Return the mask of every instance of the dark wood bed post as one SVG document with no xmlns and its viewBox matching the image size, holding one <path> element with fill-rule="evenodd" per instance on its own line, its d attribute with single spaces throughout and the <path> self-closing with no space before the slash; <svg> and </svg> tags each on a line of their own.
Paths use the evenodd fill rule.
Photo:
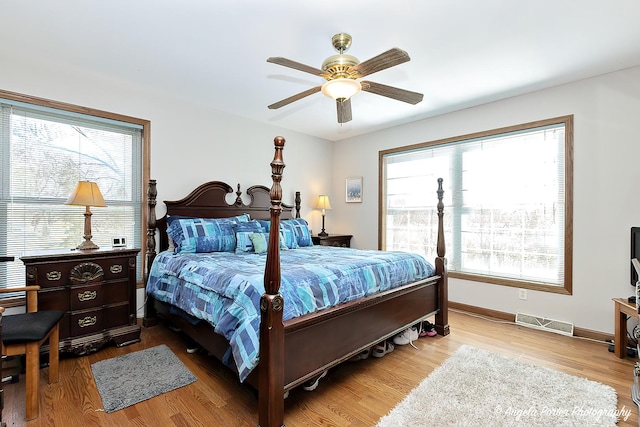
<svg viewBox="0 0 640 427">
<path fill-rule="evenodd" d="M 269 239 L 264 278 L 265 294 L 261 297 L 260 306 L 261 312 L 258 392 L 259 406 L 259 427 L 280 427 L 284 425 L 284 338 L 283 309 L 284 301 L 279 292 L 281 282 L 279 232 L 282 192 L 280 183 L 282 179 L 282 173 L 285 166 L 282 156 L 285 141 L 284 137 L 279 136 L 274 139 L 275 151 L 274 158 L 271 163 L 273 184 L 270 191 L 271 204 L 270 211 L 270 230 Z"/>
<path fill-rule="evenodd" d="M 438 177 L 438 202 L 437 206 L 438 216 L 437 255 L 435 262 L 436 275 L 440 275 L 441 277 L 438 283 L 438 304 L 439 310 L 435 318 L 435 326 L 437 333 L 444 336 L 450 333 L 448 321 L 448 276 L 445 255 L 446 251 L 445 246 L 443 218 L 444 212 L 443 196 L 444 192 L 442 185 L 443 179 Z"/>
<path fill-rule="evenodd" d="M 295 218 L 300 218 L 301 202 L 301 195 L 300 191 L 297 191 L 295 194 Z"/>
<path fill-rule="evenodd" d="M 147 228 L 145 272 L 144 282 L 146 286 L 151 266 L 156 255 L 156 241 L 155 237 L 156 229 L 156 206 L 157 194 L 156 179 L 150 179 L 148 185 L 147 193 L 148 207 Z M 157 324 L 157 317 L 153 301 L 150 297 L 145 304 L 145 312 L 143 322 L 143 326 L 148 327 L 153 326 Z"/>
<path fill-rule="evenodd" d="M 150 179 L 148 185 L 147 193 L 148 205 L 148 214 L 146 248 L 146 267 L 145 283 L 148 278 L 149 267 L 150 267 L 156 255 L 156 242 L 155 238 L 156 226 L 157 217 L 156 219 L 157 188 L 155 179 Z"/>
</svg>

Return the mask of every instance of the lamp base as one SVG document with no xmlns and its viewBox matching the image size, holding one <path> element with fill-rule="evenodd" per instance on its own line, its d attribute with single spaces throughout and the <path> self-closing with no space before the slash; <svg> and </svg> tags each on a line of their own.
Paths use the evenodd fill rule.
<svg viewBox="0 0 640 427">
<path fill-rule="evenodd" d="M 76 247 L 76 249 L 81 250 L 92 250 L 99 249 L 98 245 L 91 241 L 92 236 L 91 229 L 91 218 L 92 214 L 89 206 L 86 206 L 86 210 L 84 214 L 84 232 L 83 239 L 84 237 L 84 242 Z"/>
<path fill-rule="evenodd" d="M 97 245 L 89 239 L 87 240 L 86 240 L 82 243 L 76 247 L 76 249 L 81 250 L 90 250 L 99 249 L 99 246 Z"/>
<path fill-rule="evenodd" d="M 323 209 L 322 220 L 322 227 L 321 232 L 318 233 L 318 236 L 323 237 L 329 236 L 327 235 L 329 234 L 325 232 L 325 218 L 324 211 Z"/>
</svg>

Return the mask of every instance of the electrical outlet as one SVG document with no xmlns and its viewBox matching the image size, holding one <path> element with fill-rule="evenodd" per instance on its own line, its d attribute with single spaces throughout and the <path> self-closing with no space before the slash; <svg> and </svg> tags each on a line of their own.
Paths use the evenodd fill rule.
<svg viewBox="0 0 640 427">
<path fill-rule="evenodd" d="M 527 290 L 525 289 L 519 289 L 519 299 L 522 300 L 527 300 Z"/>
</svg>

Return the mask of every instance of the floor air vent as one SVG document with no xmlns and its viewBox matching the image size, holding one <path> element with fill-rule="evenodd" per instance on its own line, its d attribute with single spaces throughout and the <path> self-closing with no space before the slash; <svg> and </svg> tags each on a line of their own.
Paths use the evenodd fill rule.
<svg viewBox="0 0 640 427">
<path fill-rule="evenodd" d="M 515 323 L 524 326 L 536 329 L 548 331 L 564 335 L 571 336 L 573 335 L 573 324 L 571 323 L 546 318 L 522 313 L 517 313 L 516 316 Z"/>
</svg>

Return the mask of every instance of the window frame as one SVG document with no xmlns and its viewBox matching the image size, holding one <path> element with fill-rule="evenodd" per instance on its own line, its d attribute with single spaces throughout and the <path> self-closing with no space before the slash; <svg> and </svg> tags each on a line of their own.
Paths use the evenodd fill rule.
<svg viewBox="0 0 640 427">
<path fill-rule="evenodd" d="M 141 227 L 139 231 L 142 244 L 141 253 L 141 268 L 143 280 L 138 283 L 138 287 L 144 286 L 144 273 L 146 270 L 146 249 L 145 244 L 147 232 L 147 193 L 146 189 L 150 176 L 150 121 L 148 120 L 77 105 L 8 91 L 0 89 L 0 97 L 12 101 L 33 105 L 39 107 L 44 107 L 103 119 L 112 120 L 137 125 L 142 127 L 141 166 L 141 203 L 140 209 L 141 213 Z M 2 305 L 6 307 L 18 306 L 23 304 L 25 298 L 5 298 Z"/>
<path fill-rule="evenodd" d="M 379 151 L 379 172 L 378 235 L 378 248 L 383 251 L 386 246 L 386 223 L 385 212 L 386 194 L 384 167 L 384 157 L 393 154 L 400 154 L 405 152 L 431 148 L 441 145 L 456 143 L 463 141 L 491 137 L 502 134 L 516 132 L 553 125 L 563 124 L 565 128 L 564 153 L 564 252 L 564 283 L 557 285 L 546 284 L 521 280 L 449 271 L 449 277 L 485 283 L 568 295 L 572 295 L 573 247 L 573 140 L 574 136 L 573 115 L 567 115 L 558 117 L 494 129 L 442 139 L 383 150 Z M 449 249 L 453 242 L 447 242 Z M 443 214 L 447 215 L 447 206 Z"/>
</svg>

